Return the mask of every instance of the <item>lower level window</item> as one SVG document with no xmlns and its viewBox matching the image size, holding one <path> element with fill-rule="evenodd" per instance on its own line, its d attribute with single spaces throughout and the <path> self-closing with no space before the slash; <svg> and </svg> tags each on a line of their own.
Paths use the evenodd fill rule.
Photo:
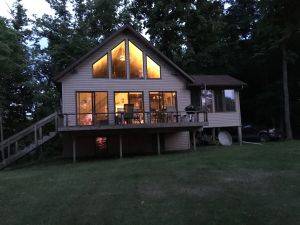
<svg viewBox="0 0 300 225">
<path fill-rule="evenodd" d="M 235 91 L 231 89 L 228 89 L 224 90 L 216 90 L 214 91 L 215 95 L 215 111 L 218 112 L 232 112 L 236 111 L 236 104 L 235 95 Z"/>
<path fill-rule="evenodd" d="M 107 150 L 107 137 L 96 137 L 96 150 L 102 152 L 106 152 Z"/>
</svg>

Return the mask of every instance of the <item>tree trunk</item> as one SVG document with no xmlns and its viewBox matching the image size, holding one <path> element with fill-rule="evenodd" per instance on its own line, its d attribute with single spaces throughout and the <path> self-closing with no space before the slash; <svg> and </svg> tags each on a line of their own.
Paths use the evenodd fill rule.
<svg viewBox="0 0 300 225">
<path fill-rule="evenodd" d="M 288 84 L 288 80 L 287 61 L 287 53 L 285 44 L 283 44 L 281 48 L 282 52 L 282 66 L 283 84 L 284 103 L 284 109 L 285 127 L 286 139 L 288 140 L 292 140 L 293 138 L 291 126 L 290 117 L 289 95 Z"/>
</svg>

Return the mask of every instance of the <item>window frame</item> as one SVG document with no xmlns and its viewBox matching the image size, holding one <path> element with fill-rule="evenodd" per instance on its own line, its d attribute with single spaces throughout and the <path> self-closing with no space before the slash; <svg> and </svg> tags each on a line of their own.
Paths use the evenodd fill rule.
<svg viewBox="0 0 300 225">
<path fill-rule="evenodd" d="M 159 103 L 161 107 L 161 102 L 163 107 L 164 106 L 163 93 L 175 93 L 176 97 L 176 101 L 175 106 L 177 112 L 178 110 L 178 98 L 177 91 L 149 91 L 148 96 L 149 94 L 149 112 L 151 112 L 151 98 L 150 93 L 153 92 L 158 92 L 160 96 L 161 93 L 162 95 L 162 101 L 159 102 Z M 163 108 L 162 110 L 164 110 Z"/>
<path fill-rule="evenodd" d="M 92 122 L 93 122 L 92 125 L 82 125 L 78 124 L 78 118 L 77 116 L 79 115 L 78 108 L 78 94 L 83 93 L 91 93 L 92 99 L 92 114 L 93 116 L 96 112 L 95 111 L 95 93 L 98 92 L 102 92 L 106 93 L 107 108 L 108 122 L 109 120 L 109 100 L 108 91 L 102 91 L 99 90 L 95 91 L 76 91 L 75 94 L 75 102 L 76 122 L 76 126 L 93 126 L 95 121 L 93 119 Z"/>
<path fill-rule="evenodd" d="M 108 52 L 106 52 L 103 54 L 92 63 L 92 78 L 99 79 L 109 79 L 110 77 L 110 72 L 109 65 L 110 67 L 109 60 L 109 56 Z M 107 76 L 105 77 L 96 77 L 94 74 L 94 70 L 93 65 L 96 63 L 105 56 L 106 54 L 107 56 Z"/>
<path fill-rule="evenodd" d="M 127 39 L 128 43 L 128 79 L 131 80 L 145 80 L 146 78 L 146 73 L 144 64 L 145 64 L 144 60 L 145 56 L 144 51 L 140 48 L 133 42 L 129 39 Z M 129 46 L 130 42 L 138 49 L 142 52 L 142 69 L 143 77 L 141 78 L 131 78 L 131 74 L 130 73 L 131 69 L 130 62 L 130 48 Z"/>
<path fill-rule="evenodd" d="M 125 38 L 115 44 L 106 51 L 99 57 L 94 61 L 93 62 L 91 68 L 92 78 L 99 79 L 104 79 L 123 80 L 161 80 L 162 78 L 162 68 L 161 64 L 157 62 L 154 58 L 148 54 L 137 45 L 132 39 Z M 125 44 L 125 74 L 124 78 L 118 77 L 113 77 L 113 61 L 112 52 L 116 47 L 122 43 L 123 41 Z M 130 67 L 130 53 L 129 44 L 130 42 L 137 48 L 142 52 L 142 59 L 143 67 L 142 65 L 143 73 L 143 78 L 131 78 L 130 73 L 131 68 Z M 98 62 L 101 58 L 105 57 L 106 54 L 107 56 L 107 72 L 108 72 L 107 76 L 103 77 L 98 77 L 94 76 L 94 72 L 93 65 Z M 153 62 L 159 66 L 159 78 L 149 78 L 148 75 L 148 67 L 147 58 L 148 58 L 153 61 Z"/>
<path fill-rule="evenodd" d="M 147 80 L 161 80 L 162 78 L 161 69 L 161 65 L 156 62 L 156 60 L 152 60 L 154 59 L 147 54 L 145 54 L 146 58 L 145 56 L 146 69 L 145 73 L 146 71 L 146 76 L 145 76 Z M 158 78 L 149 78 L 148 75 L 148 68 L 147 57 L 149 57 L 153 62 L 159 66 L 159 71 L 160 77 Z"/>
<path fill-rule="evenodd" d="M 110 72 L 109 78 L 115 80 L 127 80 L 128 78 L 128 62 L 130 62 L 126 59 L 128 59 L 127 50 L 128 52 L 128 46 L 127 48 L 128 42 L 127 44 L 128 40 L 127 39 L 123 39 L 122 41 L 118 42 L 118 44 L 114 45 L 115 46 L 111 48 L 107 51 L 110 52 L 110 59 L 109 57 L 110 63 L 110 67 L 109 74 Z M 118 46 L 122 43 L 123 42 L 124 42 L 125 46 L 125 77 L 123 78 L 117 77 L 113 77 L 113 68 L 112 51 Z"/>
<path fill-rule="evenodd" d="M 115 103 L 116 105 L 115 100 L 115 94 L 118 93 L 127 93 L 128 95 L 128 103 L 129 101 L 129 93 L 142 93 L 143 105 L 143 111 L 142 109 L 141 113 L 143 112 L 144 114 L 145 110 L 145 104 L 144 91 L 114 91 L 113 94 L 114 92 L 113 97 L 114 114 L 115 113 L 119 113 L 118 112 L 116 112 L 116 110 Z"/>
<path fill-rule="evenodd" d="M 237 111 L 237 101 L 236 90 L 234 89 L 215 89 L 214 92 L 214 112 L 219 113 L 236 113 Z M 234 110 L 227 110 L 226 107 L 225 92 L 226 90 L 230 90 L 233 91 L 234 101 Z M 218 110 L 217 98 L 216 99 L 217 94 L 216 94 L 219 90 L 222 94 L 222 103 L 221 101 L 222 107 L 222 111 Z"/>
</svg>

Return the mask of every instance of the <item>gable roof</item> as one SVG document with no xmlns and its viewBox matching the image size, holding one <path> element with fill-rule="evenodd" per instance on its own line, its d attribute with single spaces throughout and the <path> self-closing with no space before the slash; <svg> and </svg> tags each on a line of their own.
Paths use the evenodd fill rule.
<svg viewBox="0 0 300 225">
<path fill-rule="evenodd" d="M 54 76 L 54 81 L 58 81 L 74 69 L 102 47 L 111 40 L 120 34 L 124 32 L 129 32 L 133 34 L 136 38 L 144 44 L 144 45 L 152 50 L 162 58 L 173 68 L 181 75 L 190 82 L 193 82 L 193 80 L 190 75 L 189 75 L 180 68 L 166 56 L 156 48 L 144 37 L 138 32 L 133 29 L 130 25 L 125 25 L 116 31 L 112 33 L 109 37 L 105 39 L 98 45 L 83 56 L 67 67 L 61 72 Z"/>
<path fill-rule="evenodd" d="M 242 87 L 247 85 L 246 83 L 228 75 L 207 75 L 202 74 L 198 75 L 191 75 L 194 81 L 192 84 L 189 84 L 190 87 L 199 87 L 205 85 L 208 87 Z"/>
</svg>

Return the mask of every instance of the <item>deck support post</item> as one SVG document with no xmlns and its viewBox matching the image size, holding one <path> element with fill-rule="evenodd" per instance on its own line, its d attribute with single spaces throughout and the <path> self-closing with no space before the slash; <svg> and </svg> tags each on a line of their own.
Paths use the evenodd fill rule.
<svg viewBox="0 0 300 225">
<path fill-rule="evenodd" d="M 123 151 L 122 153 L 123 150 L 122 137 L 121 133 L 119 136 L 119 148 L 120 158 L 124 157 L 123 156 Z"/>
<path fill-rule="evenodd" d="M 161 154 L 160 143 L 160 136 L 158 132 L 157 135 L 157 154 L 160 155 Z"/>
<path fill-rule="evenodd" d="M 193 150 L 196 151 L 196 130 L 193 130 L 192 134 L 193 136 Z"/>
<path fill-rule="evenodd" d="M 76 163 L 76 138 L 73 134 L 73 163 Z"/>
<path fill-rule="evenodd" d="M 212 142 L 215 143 L 216 143 L 216 128 L 212 128 Z"/>
<path fill-rule="evenodd" d="M 241 147 L 242 143 L 242 127 L 240 126 L 237 127 L 238 131 L 238 138 L 239 144 Z"/>
</svg>

